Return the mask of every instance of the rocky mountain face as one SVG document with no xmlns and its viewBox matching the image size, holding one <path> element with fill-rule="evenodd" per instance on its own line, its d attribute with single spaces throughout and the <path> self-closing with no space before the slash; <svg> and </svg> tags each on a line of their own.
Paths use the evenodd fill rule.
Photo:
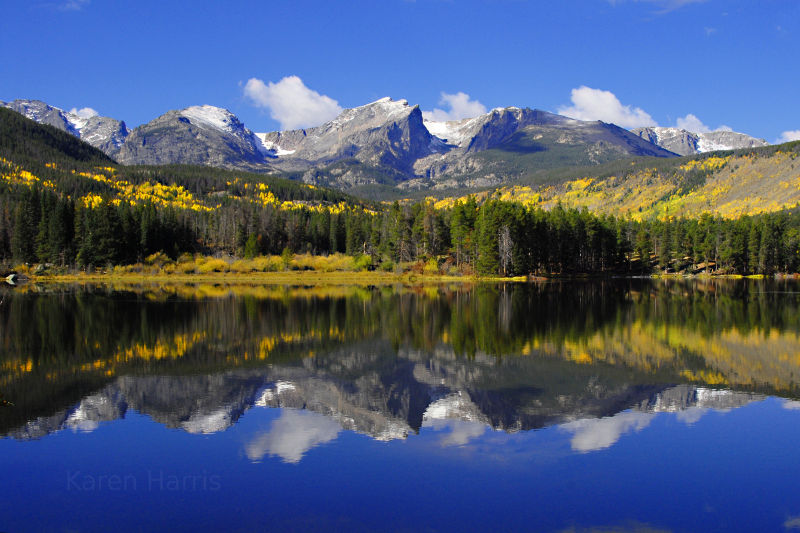
<svg viewBox="0 0 800 533">
<path fill-rule="evenodd" d="M 582 122 L 539 110 L 513 108 L 497 109 L 474 118 L 451 122 L 424 122 L 418 107 L 386 98 L 368 105 L 347 110 L 331 122 L 309 130 L 265 134 L 265 144 L 275 151 L 276 159 L 271 162 L 275 168 L 290 171 L 302 170 L 304 182 L 349 189 L 367 185 L 385 184 L 404 189 L 443 189 L 457 187 L 479 187 L 497 185 L 532 168 L 538 169 L 587 164 L 591 165 L 623 157 L 643 155 L 669 157 L 673 154 L 613 125 L 600 122 Z"/>
<path fill-rule="evenodd" d="M 279 168 L 294 169 L 304 169 L 352 158 L 371 167 L 388 166 L 403 173 L 410 173 L 415 162 L 421 158 L 445 149 L 445 144 L 431 135 L 424 125 L 421 112 L 418 106 L 410 106 L 406 100 L 394 101 L 388 97 L 367 105 L 343 111 L 337 118 L 318 127 L 305 130 L 268 133 L 264 135 L 264 144 L 274 151 Z"/>
<path fill-rule="evenodd" d="M 170 111 L 150 122 L 134 129 L 115 157 L 121 164 L 192 164 L 253 171 L 270 170 L 266 162 L 270 155 L 256 135 L 242 124 L 240 120 L 227 110 L 211 106 L 193 106 L 182 110 Z"/>
<path fill-rule="evenodd" d="M 8 103 L 0 102 L 2 106 L 9 108 L 39 123 L 50 125 L 71 134 L 96 148 L 100 149 L 112 158 L 116 156 L 130 132 L 124 122 L 109 117 L 93 116 L 87 118 L 49 105 L 44 102 L 36 100 L 15 100 Z"/>
<path fill-rule="evenodd" d="M 300 130 L 253 134 L 235 115 L 224 109 L 206 105 L 171 111 L 129 132 L 122 122 L 102 117 L 82 118 L 36 101 L 17 101 L 8 105 L 36 121 L 56 126 L 83 139 L 123 164 L 194 164 L 261 172 L 289 173 L 310 184 L 329 186 L 354 192 L 377 187 L 382 190 L 471 188 L 497 185 L 531 171 L 575 165 L 592 165 L 620 158 L 638 155 L 668 157 L 675 155 L 610 123 L 584 122 L 537 110 L 514 108 L 496 109 L 479 117 L 453 122 L 425 122 L 418 106 L 411 106 L 407 101 L 384 98 L 366 105 L 345 110 L 335 119 L 317 127 Z"/>
<path fill-rule="evenodd" d="M 99 149 L 114 159 L 118 154 L 120 149 L 124 144 L 130 132 L 124 122 L 108 117 L 94 116 L 86 119 L 85 123 L 80 130 L 80 139 Z"/>
<path fill-rule="evenodd" d="M 769 143 L 762 139 L 758 139 L 742 133 L 722 130 L 704 133 L 696 133 L 677 128 L 660 127 L 634 128 L 633 133 L 650 142 L 670 151 L 684 156 L 720 150 L 728 150 L 767 146 Z"/>
<path fill-rule="evenodd" d="M 484 115 L 459 121 L 443 122 L 429 121 L 425 123 L 429 130 L 463 153 L 474 153 L 503 146 L 515 133 L 539 127 L 549 127 L 560 130 L 566 134 L 570 132 L 576 133 L 582 128 L 592 130 L 599 126 L 603 129 L 611 130 L 615 134 L 620 133 L 612 128 L 602 128 L 604 123 L 580 121 L 544 111 L 510 107 L 495 109 Z M 645 155 L 667 155 L 664 151 L 631 139 L 632 143 Z M 565 138 L 561 142 L 568 142 L 574 140 Z M 536 133 L 531 131 L 534 137 Z"/>
<path fill-rule="evenodd" d="M 415 166 L 416 176 L 404 186 L 424 189 L 426 179 L 433 183 L 433 189 L 457 188 L 465 185 L 477 187 L 496 186 L 511 178 L 521 177 L 529 172 L 568 166 L 593 165 L 631 156 L 671 157 L 675 155 L 614 125 L 596 121 L 581 121 L 543 111 L 512 107 L 492 110 L 488 113 L 474 118 L 451 122 L 425 122 L 428 129 L 446 142 L 450 150 L 419 160 Z"/>
<path fill-rule="evenodd" d="M 420 158 L 449 150 L 444 142 L 430 134 L 423 122 L 422 114 L 418 106 L 410 106 L 406 100 L 394 101 L 387 97 L 367 105 L 345 110 L 335 119 L 316 128 L 263 134 L 264 145 L 275 155 L 270 164 L 279 171 L 303 171 L 302 180 L 310 184 L 325 185 L 343 189 L 380 184 L 394 186 L 414 175 L 414 166 Z"/>
<path fill-rule="evenodd" d="M 671 157 L 709 151 L 767 145 L 765 141 L 727 130 L 699 134 L 673 128 L 640 128 L 631 132 L 614 125 L 596 121 L 581 121 L 535 109 L 498 108 L 477 117 L 451 122 L 425 121 L 419 108 L 403 100 L 384 98 L 366 105 L 344 110 L 338 117 L 320 126 L 308 129 L 254 134 L 231 111 L 207 105 L 171 111 L 129 132 L 123 122 L 104 117 L 83 118 L 38 101 L 18 100 L 6 105 L 30 118 L 72 133 L 124 164 L 195 164 L 259 172 L 286 173 L 310 184 L 328 186 L 356 193 L 371 191 L 373 196 L 400 190 L 448 190 L 498 186 L 523 177 L 528 183 L 547 179 L 547 170 L 575 166 L 591 166 L 633 156 Z"/>
</svg>

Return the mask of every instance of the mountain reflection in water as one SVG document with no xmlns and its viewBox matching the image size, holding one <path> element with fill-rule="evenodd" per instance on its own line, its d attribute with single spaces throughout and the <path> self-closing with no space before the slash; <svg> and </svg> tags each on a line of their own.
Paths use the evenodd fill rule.
<svg viewBox="0 0 800 533">
<path fill-rule="evenodd" d="M 176 286 L 153 289 L 84 288 L 7 290 L 0 314 L 0 391 L 13 406 L 0 408 L 0 433 L 15 439 L 36 439 L 60 430 L 91 431 L 134 410 L 167 427 L 201 435 L 224 431 L 253 409 L 282 408 L 278 417 L 242 445 L 244 455 L 253 462 L 270 455 L 297 464 L 312 447 L 336 440 L 344 430 L 361 433 L 378 440 L 404 439 L 423 430 L 436 431 L 442 447 L 463 446 L 491 431 L 511 433 L 555 426 L 569 436 L 572 451 L 587 452 L 613 446 L 623 435 L 644 430 L 658 413 L 671 412 L 681 423 L 694 424 L 709 410 L 730 410 L 772 395 L 797 397 L 796 375 L 800 375 L 800 301 L 793 282 L 657 282 L 641 281 L 450 287 L 316 289 Z M 794 410 L 800 403 L 788 399 L 784 407 Z"/>
</svg>

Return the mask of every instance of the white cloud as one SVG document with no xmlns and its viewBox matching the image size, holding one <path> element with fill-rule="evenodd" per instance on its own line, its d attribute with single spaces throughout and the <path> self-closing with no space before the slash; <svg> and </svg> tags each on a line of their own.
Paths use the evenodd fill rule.
<svg viewBox="0 0 800 533">
<path fill-rule="evenodd" d="M 327 417 L 313 412 L 285 409 L 279 418 L 273 422 L 269 431 L 265 434 L 261 435 L 246 445 L 245 452 L 248 458 L 253 461 L 258 461 L 266 454 L 280 457 L 287 463 L 298 463 L 307 451 L 316 446 L 336 439 L 341 429 L 340 425 Z"/>
<path fill-rule="evenodd" d="M 707 126 L 695 115 L 690 113 L 683 117 L 677 119 L 676 124 L 677 128 L 686 130 L 690 132 L 699 133 L 707 133 L 713 131 Z"/>
<path fill-rule="evenodd" d="M 572 106 L 564 106 L 559 108 L 557 113 L 581 120 L 599 120 L 626 128 L 632 128 L 658 125 L 650 115 L 640 108 L 633 108 L 628 105 L 623 105 L 612 92 L 582 86 L 571 91 Z"/>
<path fill-rule="evenodd" d="M 574 434 L 571 440 L 571 446 L 574 451 L 586 452 L 607 448 L 616 443 L 623 434 L 633 431 L 638 432 L 649 425 L 654 414 L 631 411 L 617 414 L 611 417 L 596 419 L 583 419 L 563 424 L 561 428 Z"/>
<path fill-rule="evenodd" d="M 90 2 L 90 0 L 68 0 L 59 5 L 59 9 L 66 11 L 77 11 L 88 5 Z"/>
<path fill-rule="evenodd" d="M 712 129 L 701 121 L 696 115 L 689 113 L 684 117 L 678 118 L 676 122 L 676 127 L 694 133 L 707 133 L 715 131 L 726 131 L 730 132 L 734 130 L 730 126 L 722 125 Z"/>
<path fill-rule="evenodd" d="M 439 122 L 461 120 L 467 118 L 471 118 L 486 113 L 487 110 L 485 106 L 477 100 L 472 100 L 468 94 L 461 92 L 450 94 L 442 92 L 439 105 L 446 106 L 450 110 L 445 110 L 437 108 L 431 111 L 423 111 L 423 117 L 425 121 L 437 121 Z"/>
<path fill-rule="evenodd" d="M 635 2 L 643 2 L 657 5 L 661 7 L 661 13 L 664 13 L 672 11 L 691 4 L 702 3 L 707 0 L 629 0 Z M 614 6 L 624 3 L 627 0 L 609 0 L 609 3 Z"/>
<path fill-rule="evenodd" d="M 708 0 L 643 0 L 651 3 L 655 3 L 661 5 L 664 12 L 667 12 L 675 10 L 691 4 L 702 3 L 706 2 Z"/>
<path fill-rule="evenodd" d="M 777 142 L 782 143 L 800 140 L 800 130 L 790 130 L 788 131 L 784 131 Z"/>
<path fill-rule="evenodd" d="M 79 109 L 74 107 L 68 112 L 78 116 L 81 118 L 87 119 L 98 115 L 98 112 L 92 108 L 86 107 Z"/>
<path fill-rule="evenodd" d="M 669 11 L 683 7 L 687 5 L 698 3 L 703 3 L 707 0 L 644 0 L 652 3 L 656 3 L 662 5 L 665 11 Z"/>
<path fill-rule="evenodd" d="M 270 82 L 265 84 L 262 80 L 255 78 L 249 79 L 243 89 L 245 95 L 255 106 L 269 109 L 271 117 L 279 122 L 283 130 L 306 128 L 319 125 L 334 118 L 344 110 L 339 105 L 337 101 L 308 88 L 298 76 L 286 76 L 276 83 Z"/>
</svg>

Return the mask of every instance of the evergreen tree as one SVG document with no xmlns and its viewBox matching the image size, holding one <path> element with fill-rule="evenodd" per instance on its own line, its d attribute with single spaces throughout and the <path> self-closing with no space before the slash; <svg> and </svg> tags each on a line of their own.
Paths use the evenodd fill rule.
<svg viewBox="0 0 800 533">
<path fill-rule="evenodd" d="M 14 226 L 11 241 L 11 249 L 13 258 L 15 262 L 31 263 L 36 261 L 36 237 L 38 232 L 39 218 L 39 206 L 40 202 L 38 190 L 28 189 L 23 191 L 20 200 L 15 209 L 14 218 Z"/>
</svg>

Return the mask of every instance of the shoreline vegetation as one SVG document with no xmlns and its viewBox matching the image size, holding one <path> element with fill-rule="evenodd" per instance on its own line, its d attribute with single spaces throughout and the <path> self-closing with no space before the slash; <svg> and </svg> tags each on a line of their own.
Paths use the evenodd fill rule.
<svg viewBox="0 0 800 533">
<path fill-rule="evenodd" d="M 388 268 L 382 264 L 375 268 L 366 256 L 350 256 L 343 254 L 320 256 L 308 254 L 284 254 L 280 256 L 262 256 L 246 259 L 185 254 L 173 260 L 161 252 L 147 258 L 141 263 L 93 269 L 80 269 L 72 267 L 61 267 L 50 264 L 18 265 L 2 273 L 10 284 L 30 282 L 39 283 L 95 283 L 99 282 L 148 283 L 204 283 L 285 285 L 366 285 L 511 282 L 538 282 L 564 280 L 623 278 L 680 279 L 800 279 L 800 274 L 744 275 L 714 272 L 686 273 L 656 273 L 642 276 L 629 273 L 612 273 L 573 275 L 551 274 L 519 276 L 504 276 L 479 274 L 467 268 L 456 269 L 446 261 L 431 260 L 393 264 Z"/>
<path fill-rule="evenodd" d="M 161 252 L 146 258 L 144 262 L 130 265 L 110 265 L 105 268 L 83 269 L 56 266 L 51 264 L 18 265 L 2 273 L 10 282 L 63 283 L 123 282 L 140 283 L 187 283 L 204 282 L 227 283 L 256 283 L 274 285 L 384 285 L 393 284 L 499 282 L 524 282 L 533 278 L 526 276 L 479 275 L 467 269 L 455 269 L 434 259 L 424 262 L 420 261 L 387 265 L 383 263 L 374 269 L 368 256 L 350 256 L 343 254 L 320 256 L 308 254 L 284 254 L 280 256 L 261 256 L 248 259 L 185 254 L 174 260 Z"/>
</svg>

